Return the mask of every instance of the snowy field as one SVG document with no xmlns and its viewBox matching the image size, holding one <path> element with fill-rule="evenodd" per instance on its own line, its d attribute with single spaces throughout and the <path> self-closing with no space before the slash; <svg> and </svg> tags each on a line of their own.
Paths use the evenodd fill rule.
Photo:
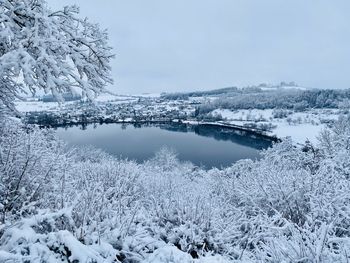
<svg viewBox="0 0 350 263">
<path fill-rule="evenodd" d="M 44 103 L 40 101 L 18 101 L 15 103 L 17 111 L 25 113 L 26 112 L 45 111 L 57 111 L 61 106 L 56 102 L 50 102 Z M 70 102 L 65 102 L 68 103 Z"/>
<path fill-rule="evenodd" d="M 15 103 L 16 109 L 20 112 L 29 112 L 52 111 L 59 111 L 69 105 L 76 103 L 76 101 L 64 102 L 60 103 L 56 102 L 43 102 L 41 101 L 29 99 L 25 101 L 17 100 Z M 138 98 L 137 96 L 122 95 L 102 94 L 95 99 L 95 103 L 104 103 L 121 104 L 125 103 L 136 102 Z"/>
<path fill-rule="evenodd" d="M 276 112 L 272 109 L 260 110 L 256 109 L 250 110 L 239 110 L 233 111 L 224 109 L 213 110 L 213 115 L 221 115 L 224 120 L 235 125 L 243 126 L 248 123 L 252 123 L 259 124 L 268 123 L 272 124 L 272 129 L 268 134 L 281 138 L 290 137 L 297 143 L 303 144 L 307 140 L 313 143 L 317 143 L 317 137 L 321 131 L 327 127 L 327 123 L 330 123 L 338 119 L 340 112 L 338 109 L 313 109 L 302 112 L 296 112 L 288 110 L 284 110 L 286 116 L 278 117 Z"/>
</svg>

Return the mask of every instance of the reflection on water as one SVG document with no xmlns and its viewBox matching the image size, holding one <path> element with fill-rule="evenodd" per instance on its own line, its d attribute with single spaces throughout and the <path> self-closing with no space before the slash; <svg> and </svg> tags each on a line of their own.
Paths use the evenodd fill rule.
<svg viewBox="0 0 350 263">
<path fill-rule="evenodd" d="M 213 138 L 217 140 L 230 141 L 237 144 L 243 145 L 254 148 L 259 150 L 268 148 L 271 144 L 271 140 L 270 140 L 265 137 L 260 136 L 248 133 L 248 132 L 237 130 L 230 128 L 217 126 L 201 125 L 197 125 L 175 124 L 169 123 L 171 124 L 161 124 L 158 126 L 162 129 L 165 129 L 170 131 L 181 132 L 193 132 L 198 135 L 201 136 L 209 137 Z"/>
<path fill-rule="evenodd" d="M 271 146 L 272 142 L 266 138 L 250 134 L 229 128 L 200 125 L 190 125 L 173 123 L 151 124 L 138 124 L 95 124 L 65 127 L 57 128 L 57 135 L 72 145 L 91 145 L 104 150 L 109 153 L 122 158 L 134 159 L 139 162 L 146 160 L 152 157 L 156 151 L 165 146 L 175 149 L 178 153 L 179 159 L 193 162 L 194 164 L 203 166 L 206 168 L 228 166 L 238 160 L 248 158 L 254 159 L 259 158 L 259 154 L 258 150 L 265 149 Z"/>
</svg>

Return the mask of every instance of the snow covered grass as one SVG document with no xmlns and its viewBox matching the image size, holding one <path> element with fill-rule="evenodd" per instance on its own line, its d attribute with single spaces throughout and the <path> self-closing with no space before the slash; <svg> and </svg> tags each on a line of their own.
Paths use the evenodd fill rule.
<svg viewBox="0 0 350 263">
<path fill-rule="evenodd" d="M 188 163 L 179 162 L 174 152 L 164 148 L 150 160 L 142 164 L 116 159 L 98 150 L 90 149 L 68 149 L 49 132 L 32 127 L 28 130 L 19 124 L 8 121 L 0 126 L 0 211 L 1 215 L 0 234 L 0 259 L 4 262 L 58 262 L 172 262 L 176 263 L 189 262 L 345 262 L 349 261 L 350 223 L 350 185 L 349 118 L 343 118 L 330 130 L 322 131 L 318 144 L 295 147 L 291 140 L 286 140 L 263 152 L 260 161 L 243 160 L 226 169 L 205 171 Z"/>
</svg>

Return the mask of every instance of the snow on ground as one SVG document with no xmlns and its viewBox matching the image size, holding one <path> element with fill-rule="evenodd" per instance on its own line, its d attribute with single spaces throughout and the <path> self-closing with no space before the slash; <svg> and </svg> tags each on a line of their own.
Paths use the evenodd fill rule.
<svg viewBox="0 0 350 263">
<path fill-rule="evenodd" d="M 270 123 L 275 128 L 268 134 L 277 136 L 279 138 L 291 137 L 296 143 L 305 143 L 306 139 L 313 143 L 317 143 L 317 137 L 322 130 L 327 127 L 327 123 L 331 122 L 339 118 L 339 109 L 314 109 L 303 112 L 296 112 L 289 110 L 282 110 L 285 112 L 285 116 L 278 118 L 276 116 L 276 112 L 272 109 L 261 110 L 257 109 L 247 110 L 239 110 L 233 111 L 226 109 L 218 109 L 213 111 L 213 115 L 221 115 L 223 119 L 232 124 L 242 126 L 248 123 L 253 123 L 257 124 L 264 123 Z"/>
<path fill-rule="evenodd" d="M 285 120 L 280 122 L 269 122 L 276 126 L 272 131 L 268 133 L 268 135 L 275 136 L 282 139 L 288 137 L 292 137 L 293 141 L 300 144 L 304 144 L 307 140 L 313 143 L 317 143 L 317 138 L 319 134 L 322 130 L 326 128 L 325 124 L 314 125 L 306 123 L 298 124 L 288 124 Z M 243 126 L 248 122 L 244 121 L 229 121 L 230 124 L 234 124 L 239 126 Z"/>
<path fill-rule="evenodd" d="M 100 94 L 95 100 L 95 101 L 100 102 L 118 102 L 122 101 L 123 102 L 127 102 L 136 100 L 136 99 L 141 96 L 128 95 L 124 95 L 116 94 L 117 95 L 111 94 Z"/>
<path fill-rule="evenodd" d="M 98 96 L 95 101 L 98 103 L 106 103 L 117 104 L 121 104 L 135 102 L 139 99 L 136 97 L 135 97 L 124 95 L 117 95 L 107 94 L 103 94 L 99 96 Z"/>
<path fill-rule="evenodd" d="M 145 263 L 163 263 L 167 262 L 176 263 L 228 263 L 232 262 L 220 255 L 203 257 L 197 259 L 193 259 L 189 254 L 181 251 L 177 248 L 173 246 L 168 245 L 158 249 L 152 253 L 151 253 L 147 259 L 142 262 Z"/>
<path fill-rule="evenodd" d="M 277 124 L 277 127 L 273 130 L 273 134 L 277 136 L 279 138 L 291 137 L 295 142 L 300 143 L 305 143 L 306 139 L 313 143 L 317 143 L 317 138 L 321 131 L 326 128 L 326 125 L 322 124 L 318 125 L 314 125 L 306 123 L 299 124 L 295 125 L 290 125 L 286 122 L 282 122 Z"/>
<path fill-rule="evenodd" d="M 162 95 L 159 93 L 144 93 L 135 95 L 133 96 L 148 98 L 158 98 Z"/>
<path fill-rule="evenodd" d="M 25 112 L 44 111 L 54 111 L 58 109 L 59 109 L 60 105 L 56 102 L 48 102 L 44 103 L 40 101 L 19 101 L 15 102 L 16 109 L 20 112 Z M 66 103 L 70 103 L 72 102 L 68 102 Z"/>
<path fill-rule="evenodd" d="M 70 101 L 64 102 L 60 104 L 56 102 L 44 102 L 36 100 L 33 100 L 29 98 L 28 100 L 22 101 L 19 100 L 15 102 L 16 109 L 20 112 L 26 112 L 49 111 L 57 111 L 66 106 L 72 104 L 76 103 L 78 101 Z M 138 98 L 136 97 L 120 95 L 104 94 L 103 93 L 94 100 L 98 103 L 104 103 L 121 104 L 133 102 L 136 102 Z"/>
<path fill-rule="evenodd" d="M 244 121 L 259 120 L 264 119 L 268 120 L 273 117 L 273 113 L 272 115 L 273 110 L 272 109 L 260 110 L 256 109 L 248 110 L 240 110 L 232 111 L 228 109 L 217 109 L 213 111 L 213 115 L 220 114 L 224 119 L 231 120 L 240 120 Z"/>
</svg>

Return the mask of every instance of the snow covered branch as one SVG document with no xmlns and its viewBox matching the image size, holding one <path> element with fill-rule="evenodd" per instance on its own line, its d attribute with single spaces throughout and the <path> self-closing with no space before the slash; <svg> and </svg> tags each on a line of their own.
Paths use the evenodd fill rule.
<svg viewBox="0 0 350 263">
<path fill-rule="evenodd" d="M 48 8 L 44 0 L 33 1 L 29 0 L 1 1 L 0 11 L 0 102 L 4 105 L 13 109 L 13 100 L 29 90 L 33 94 L 41 89 L 46 93 L 51 93 L 62 100 L 60 94 L 66 92 L 76 93 L 81 92 L 90 99 L 104 90 L 108 82 L 112 84 L 110 62 L 113 57 L 112 48 L 107 44 L 108 39 L 107 32 L 100 29 L 98 25 L 78 17 L 79 9 L 75 6 L 66 7 L 62 10 L 53 12 Z"/>
</svg>

